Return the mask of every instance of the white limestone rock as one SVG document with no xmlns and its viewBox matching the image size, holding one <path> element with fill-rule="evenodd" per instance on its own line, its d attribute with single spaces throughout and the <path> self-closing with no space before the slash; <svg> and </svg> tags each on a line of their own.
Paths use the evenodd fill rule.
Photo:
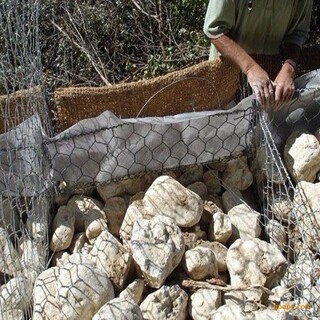
<svg viewBox="0 0 320 320">
<path fill-rule="evenodd" d="M 17 252 L 9 238 L 9 236 L 6 230 L 0 227 L 0 253 L 1 251 L 0 258 L 0 272 L 5 273 L 9 275 L 12 275 L 21 270 L 21 266 L 20 259 L 18 252 Z"/>
<path fill-rule="evenodd" d="M 150 220 L 142 219 L 137 220 L 134 224 L 131 241 L 131 246 L 134 260 L 141 270 L 147 283 L 154 288 L 160 288 L 166 279 L 170 274 L 179 264 L 183 256 L 185 248 L 184 240 L 182 232 L 172 219 L 162 216 L 156 216 Z"/>
<path fill-rule="evenodd" d="M 246 287 L 254 285 L 263 286 L 269 288 L 283 277 L 287 267 L 287 262 L 279 249 L 275 246 L 256 238 L 250 239 L 238 239 L 231 245 L 228 251 L 226 261 L 230 276 L 231 285 L 238 287 Z"/>
<path fill-rule="evenodd" d="M 287 247 L 287 229 L 280 223 L 277 220 L 271 219 L 266 223 L 265 230 L 266 234 L 268 235 L 270 239 L 270 243 L 278 247 L 280 251 L 284 251 Z"/>
<path fill-rule="evenodd" d="M 1 287 L 0 300 L 0 310 L 7 310 L 16 309 L 25 310 L 30 306 L 31 302 L 33 287 L 33 283 L 31 280 L 24 277 L 15 277 L 7 282 L 6 284 Z"/>
<path fill-rule="evenodd" d="M 144 287 L 145 283 L 143 279 L 140 279 L 138 278 L 128 285 L 119 295 L 119 297 L 126 299 L 130 299 L 134 301 L 135 303 L 140 304 L 143 298 Z"/>
<path fill-rule="evenodd" d="M 61 320 L 62 316 L 59 309 L 57 305 L 56 297 L 57 289 L 57 282 L 59 275 L 59 267 L 51 267 L 40 274 L 37 279 L 34 285 L 33 292 L 33 311 L 32 320 Z"/>
<path fill-rule="evenodd" d="M 99 184 L 97 188 L 97 190 L 99 194 L 105 203 L 109 198 L 120 196 L 124 194 L 125 192 L 125 188 L 124 184 L 120 181 L 118 182 L 112 182 L 108 184 Z"/>
<path fill-rule="evenodd" d="M 94 316 L 93 316 L 92 320 L 119 320 L 123 319 L 130 320 L 143 320 L 142 313 L 138 304 L 131 300 L 128 300 L 124 298 L 119 297 L 111 300 L 102 306 Z"/>
<path fill-rule="evenodd" d="M 261 310 L 253 311 L 254 319 L 257 320 L 294 320 L 294 317 L 289 315 L 285 310 L 280 310 L 264 309 L 266 310 Z"/>
<path fill-rule="evenodd" d="M 140 308 L 143 315 L 143 319 L 171 320 L 185 320 L 187 315 L 187 307 L 188 297 L 187 293 L 183 290 L 177 285 L 169 286 L 164 285 L 158 290 L 148 295 L 142 303 L 141 302 Z"/>
<path fill-rule="evenodd" d="M 270 181 L 277 184 L 281 184 L 286 183 L 287 177 L 284 171 L 282 163 L 277 154 L 273 153 L 264 143 L 257 148 L 256 156 L 257 164 L 259 168 L 257 172 L 258 175 L 263 174 L 260 178 L 265 178 Z"/>
<path fill-rule="evenodd" d="M 18 309 L 13 309 L 7 310 L 5 311 L 0 309 L 1 319 L 8 320 L 23 320 L 25 319 L 23 310 Z"/>
<path fill-rule="evenodd" d="M 119 231 L 127 210 L 127 204 L 124 198 L 118 197 L 114 197 L 106 200 L 103 210 L 105 214 L 106 218 L 108 222 L 108 228 L 110 233 L 117 237 L 119 236 Z"/>
<path fill-rule="evenodd" d="M 57 287 L 57 304 L 63 319 L 74 320 L 91 320 L 94 314 L 107 302 L 114 298 L 114 288 L 106 273 L 95 267 L 94 264 L 79 264 L 69 263 L 60 268 Z"/>
<path fill-rule="evenodd" d="M 297 184 L 294 195 L 294 204 L 297 209 L 297 213 L 299 218 L 301 219 L 301 223 L 299 225 L 299 233 L 303 234 L 309 248 L 314 251 L 320 251 L 320 229 L 314 226 L 320 226 L 320 182 L 314 184 L 306 181 L 302 181 Z"/>
<path fill-rule="evenodd" d="M 75 234 L 70 245 L 68 249 L 71 253 L 80 253 L 85 244 L 88 244 L 89 242 L 88 238 L 86 236 L 85 232 L 80 232 Z"/>
<path fill-rule="evenodd" d="M 219 274 L 228 270 L 227 268 L 226 261 L 226 257 L 228 249 L 226 246 L 216 241 L 208 242 L 210 241 L 198 241 L 198 245 L 202 246 L 203 247 L 207 247 L 211 249 L 214 252 L 217 263 L 218 270 Z"/>
<path fill-rule="evenodd" d="M 244 190 L 248 189 L 251 185 L 253 181 L 253 176 L 248 166 L 246 161 L 245 161 L 241 158 L 237 158 L 228 161 L 222 175 L 222 179 L 225 186 L 228 186 L 228 188 L 233 188 L 241 191 Z"/>
<path fill-rule="evenodd" d="M 295 218 L 292 213 L 292 202 L 288 197 L 280 196 L 269 200 L 270 210 L 274 216 L 276 218 L 281 222 L 283 222 L 289 224 L 295 222 Z"/>
<path fill-rule="evenodd" d="M 254 238 L 258 238 L 261 232 L 261 227 L 259 221 L 259 213 L 255 211 L 247 205 L 241 204 L 234 207 L 227 213 L 231 221 L 232 226 L 233 230 L 228 242 L 232 243 L 239 238 L 244 239 Z"/>
<path fill-rule="evenodd" d="M 287 168 L 289 172 L 292 176 L 296 182 L 302 181 L 313 182 L 315 181 L 317 172 L 320 170 L 320 144 L 317 138 L 313 135 L 306 131 L 296 130 L 288 137 L 284 150 L 284 160 Z"/>
<path fill-rule="evenodd" d="M 223 301 L 225 305 L 241 307 L 241 309 L 244 309 L 246 300 L 246 297 L 243 291 L 228 291 L 223 294 Z"/>
<path fill-rule="evenodd" d="M 67 262 L 70 255 L 70 253 L 66 251 L 59 251 L 54 253 L 51 258 L 51 266 L 54 267 L 56 266 L 59 267 L 63 265 Z"/>
<path fill-rule="evenodd" d="M 187 250 L 183 259 L 182 264 L 183 268 L 190 278 L 194 280 L 200 280 L 213 277 L 216 278 L 218 277 L 218 270 L 217 261 L 213 250 L 207 247 L 199 245 L 193 249 Z"/>
<path fill-rule="evenodd" d="M 211 320 L 255 320 L 254 315 L 245 313 L 241 307 L 234 305 L 224 305 L 220 307 L 212 314 Z"/>
<path fill-rule="evenodd" d="M 18 211 L 16 207 L 8 198 L 4 198 L 3 196 L 0 196 L 0 228 L 1 228 L 5 229 L 8 233 L 9 235 L 14 234 L 19 231 L 20 227 L 20 216 Z"/>
<path fill-rule="evenodd" d="M 222 190 L 221 183 L 219 177 L 219 175 L 218 170 L 207 170 L 203 175 L 203 181 L 205 184 L 207 188 L 209 194 L 220 194 Z"/>
<path fill-rule="evenodd" d="M 205 320 L 210 319 L 211 315 L 220 307 L 221 303 L 221 292 L 217 290 L 209 289 L 200 289 L 191 295 L 190 300 L 188 305 L 188 309 L 190 317 L 195 320 Z"/>
<path fill-rule="evenodd" d="M 208 239 L 211 241 L 217 241 L 223 244 L 225 244 L 231 235 L 232 233 L 232 227 L 231 220 L 229 216 L 221 212 L 216 212 L 213 216 L 209 226 L 208 235 Z"/>
<path fill-rule="evenodd" d="M 85 231 L 86 235 L 89 240 L 95 239 L 103 230 L 107 229 L 107 222 L 103 209 L 104 205 L 99 201 L 90 197 L 79 195 L 74 195 L 68 202 L 67 206 L 70 212 L 74 213 L 75 219 L 75 232 L 77 233 Z"/>
<path fill-rule="evenodd" d="M 68 248 L 70 245 L 74 234 L 75 220 L 75 216 L 73 212 L 66 206 L 61 206 L 58 210 L 56 215 L 53 220 L 52 224 L 52 228 L 53 232 L 50 243 L 50 249 L 55 252 L 61 251 Z"/>
<path fill-rule="evenodd" d="M 152 216 L 161 215 L 172 218 L 178 226 L 185 227 L 189 227 L 193 226 L 199 222 L 203 211 L 203 201 L 198 195 L 186 188 L 177 181 L 168 176 L 159 176 L 152 184 L 146 192 L 143 201 L 145 210 Z"/>
<path fill-rule="evenodd" d="M 32 283 L 34 283 L 37 277 L 46 267 L 47 259 L 47 255 L 46 248 L 40 243 L 38 241 L 25 238 L 20 244 L 19 247 L 20 250 L 22 270 L 25 277 L 31 280 Z"/>
<path fill-rule="evenodd" d="M 120 228 L 119 233 L 120 237 L 124 244 L 128 244 L 128 242 L 131 238 L 133 226 L 136 220 L 137 220 L 141 218 L 146 219 L 150 219 L 151 217 L 145 210 L 143 201 L 141 200 L 137 200 L 133 202 L 132 202 L 127 209 L 126 213 Z"/>
<path fill-rule="evenodd" d="M 126 248 L 107 230 L 104 230 L 99 236 L 96 240 L 90 253 L 92 260 L 100 270 L 104 271 L 108 275 L 110 279 L 113 283 L 116 290 L 121 291 L 126 281 L 132 267 L 133 260 L 131 252 Z"/>
</svg>

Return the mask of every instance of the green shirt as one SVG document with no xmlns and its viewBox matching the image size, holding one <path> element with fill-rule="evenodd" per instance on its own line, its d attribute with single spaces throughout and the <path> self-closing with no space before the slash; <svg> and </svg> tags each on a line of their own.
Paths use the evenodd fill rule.
<svg viewBox="0 0 320 320">
<path fill-rule="evenodd" d="M 210 0 L 207 10 L 204 25 L 204 32 L 210 39 L 214 39 L 226 34 L 229 36 L 250 54 L 263 54 L 272 55 L 280 53 L 282 43 L 292 43 L 302 47 L 308 36 L 310 24 L 313 0 L 252 0 L 252 9 L 249 10 L 249 0 Z M 210 55 L 211 60 L 219 54 L 215 47 L 211 44 Z"/>
</svg>

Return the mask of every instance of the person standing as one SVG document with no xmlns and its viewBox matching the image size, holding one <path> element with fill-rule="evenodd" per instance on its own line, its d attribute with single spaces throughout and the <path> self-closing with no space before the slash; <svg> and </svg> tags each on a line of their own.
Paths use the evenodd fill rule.
<svg viewBox="0 0 320 320">
<path fill-rule="evenodd" d="M 219 56 L 229 59 L 235 63 L 246 77 L 248 82 L 260 104 L 265 108 L 272 106 L 275 111 L 290 101 L 295 90 L 294 84 L 295 72 L 301 49 L 308 37 L 310 26 L 313 0 L 210 0 L 207 9 L 203 30 L 211 42 L 210 54 L 209 59 L 213 59 Z M 274 77 L 267 72 L 262 60 L 258 62 L 258 56 L 270 56 L 280 60 L 280 67 L 275 73 Z"/>
</svg>

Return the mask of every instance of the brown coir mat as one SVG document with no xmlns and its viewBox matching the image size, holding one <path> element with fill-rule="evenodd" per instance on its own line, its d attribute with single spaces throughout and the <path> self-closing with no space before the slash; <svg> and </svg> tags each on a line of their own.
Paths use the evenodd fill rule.
<svg viewBox="0 0 320 320">
<path fill-rule="evenodd" d="M 111 111 L 118 117 L 125 118 L 174 115 L 180 113 L 224 108 L 233 98 L 238 88 L 239 78 L 239 69 L 231 63 L 225 60 L 218 59 L 213 61 L 205 61 L 190 67 L 148 80 L 117 84 L 112 86 L 98 87 L 78 87 L 60 88 L 55 91 L 55 100 L 57 112 L 57 120 L 56 131 L 62 131 L 83 119 L 95 117 L 107 110 Z"/>
<path fill-rule="evenodd" d="M 20 90 L 15 92 L 7 95 L 0 95 L 0 133 L 6 132 L 15 127 L 22 122 L 32 115 L 37 112 L 39 113 L 39 106 L 43 107 L 43 99 L 42 92 L 40 87 L 29 88 L 31 89 Z"/>
</svg>

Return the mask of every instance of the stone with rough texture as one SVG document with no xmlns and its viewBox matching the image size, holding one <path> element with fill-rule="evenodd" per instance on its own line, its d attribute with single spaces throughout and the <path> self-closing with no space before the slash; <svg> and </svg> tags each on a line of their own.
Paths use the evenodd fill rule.
<svg viewBox="0 0 320 320">
<path fill-rule="evenodd" d="M 213 277 L 218 278 L 218 270 L 217 261 L 213 250 L 207 247 L 199 245 L 193 249 L 187 250 L 183 259 L 182 264 L 185 271 L 191 279 L 195 280 L 199 280 Z"/>
<path fill-rule="evenodd" d="M 119 297 L 133 300 L 135 303 L 140 304 L 142 300 L 143 297 L 144 285 L 145 284 L 143 279 L 136 279 L 125 288 L 119 295 Z"/>
<path fill-rule="evenodd" d="M 178 226 L 185 227 L 191 227 L 198 223 L 201 217 L 203 210 L 203 201 L 198 195 L 184 187 L 181 183 L 168 176 L 159 176 L 152 184 L 146 192 L 143 201 L 145 210 L 152 216 L 161 215 L 172 218 Z"/>
<path fill-rule="evenodd" d="M 151 184 L 154 179 L 154 175 L 148 174 L 143 174 L 142 176 L 125 179 L 120 182 L 124 188 L 125 192 L 130 195 L 133 195 L 139 192 L 144 192 Z"/>
<path fill-rule="evenodd" d="M 244 239 L 255 238 L 259 237 L 260 233 L 261 233 L 261 229 L 259 221 L 259 213 L 255 211 L 247 205 L 241 204 L 234 207 L 227 213 L 231 221 L 233 229 L 232 234 L 227 242 L 232 243 L 239 238 Z"/>
<path fill-rule="evenodd" d="M 217 290 L 209 289 L 200 289 L 191 295 L 188 307 L 189 315 L 195 320 L 205 320 L 210 319 L 212 313 L 220 307 L 221 303 L 221 292 Z"/>
<path fill-rule="evenodd" d="M 6 284 L 1 287 L 0 300 L 0 310 L 6 310 L 17 309 L 26 310 L 29 306 L 31 302 L 33 287 L 33 283 L 31 280 L 24 277 L 15 277 L 7 282 Z"/>
<path fill-rule="evenodd" d="M 75 320 L 91 320 L 94 314 L 107 302 L 114 298 L 114 288 L 106 273 L 95 267 L 94 264 L 79 264 L 69 263 L 60 268 L 57 286 L 57 303 L 62 319 Z"/>
<path fill-rule="evenodd" d="M 209 194 L 220 194 L 222 189 L 220 180 L 219 179 L 219 175 L 217 170 L 207 170 L 203 175 L 203 180 L 207 188 Z"/>
<path fill-rule="evenodd" d="M 73 238 L 71 243 L 68 249 L 71 253 L 80 253 L 82 248 L 83 248 L 86 243 L 89 243 L 89 241 L 86 236 L 85 232 L 79 232 L 81 233 L 76 233 Z"/>
<path fill-rule="evenodd" d="M 222 272 L 227 271 L 226 258 L 227 253 L 228 249 L 226 246 L 216 241 L 211 242 L 207 241 L 198 241 L 197 240 L 196 245 L 200 245 L 203 247 L 207 247 L 211 249 L 214 253 L 216 258 L 217 264 L 218 269 L 219 273 Z"/>
<path fill-rule="evenodd" d="M 68 259 L 70 255 L 70 253 L 66 251 L 61 251 L 54 253 L 51 258 L 51 266 L 61 266 L 65 264 Z"/>
<path fill-rule="evenodd" d="M 120 243 L 109 231 L 105 230 L 99 236 L 96 240 L 90 253 L 92 260 L 96 265 L 100 269 L 107 273 L 110 279 L 113 283 L 116 290 L 122 290 L 125 283 L 132 267 L 133 260 L 131 252 Z"/>
<path fill-rule="evenodd" d="M 294 222 L 294 218 L 292 214 L 291 213 L 292 207 L 292 203 L 288 197 L 280 196 L 279 196 L 274 199 L 270 199 L 269 203 L 272 214 L 281 222 L 287 223 L 291 223 Z"/>
<path fill-rule="evenodd" d="M 225 244 L 227 240 L 228 240 L 232 233 L 232 227 L 231 220 L 229 216 L 221 212 L 216 212 L 213 216 L 209 226 L 208 235 L 208 239 L 211 241 L 217 241 L 223 244 Z"/>
<path fill-rule="evenodd" d="M 20 228 L 20 218 L 19 213 L 16 208 L 9 199 L 0 196 L 0 208 L 1 206 L 0 215 L 0 228 L 6 229 L 7 231 L 10 235 L 14 233 L 15 234 Z"/>
<path fill-rule="evenodd" d="M 206 185 L 202 182 L 201 181 L 197 181 L 187 186 L 188 189 L 192 191 L 198 195 L 202 198 L 205 198 L 203 197 L 207 196 L 208 192 Z"/>
<path fill-rule="evenodd" d="M 74 212 L 73 212 L 66 206 L 60 206 L 57 213 L 53 220 L 52 225 L 53 234 L 51 238 L 50 245 L 50 249 L 55 252 L 61 251 L 68 248 L 70 246 L 74 234 L 75 218 Z"/>
<path fill-rule="evenodd" d="M 309 248 L 314 251 L 320 251 L 320 229 L 314 226 L 320 226 L 320 182 L 314 184 L 306 181 L 302 181 L 297 184 L 294 195 L 294 205 L 296 206 L 297 210 L 298 217 L 301 219 L 301 223 L 299 225 L 299 231 L 303 234 Z"/>
<path fill-rule="evenodd" d="M 139 305 L 133 301 L 118 297 L 120 298 L 115 298 L 111 300 L 101 307 L 98 311 L 93 317 L 92 320 L 119 320 L 123 319 L 130 320 L 143 320 L 142 312 L 141 311 Z"/>
<path fill-rule="evenodd" d="M 320 144 L 317 138 L 313 135 L 306 131 L 296 130 L 288 137 L 284 150 L 284 159 L 286 167 L 296 182 L 302 181 L 313 182 L 315 181 L 317 172 L 320 170 Z"/>
<path fill-rule="evenodd" d="M 231 285 L 238 287 L 249 287 L 252 285 L 259 285 L 267 287 L 270 287 L 282 278 L 287 268 L 287 262 L 280 250 L 276 247 L 259 239 L 253 238 L 248 240 L 240 239 L 236 240 L 230 247 L 228 251 L 226 260 L 228 269 L 230 274 Z"/>
<path fill-rule="evenodd" d="M 134 260 L 141 270 L 147 283 L 154 288 L 159 288 L 170 274 L 179 264 L 183 256 L 185 248 L 184 240 L 182 232 L 172 219 L 162 216 L 156 216 L 150 220 L 142 219 L 137 220 L 134 224 L 131 241 L 131 246 Z"/>
<path fill-rule="evenodd" d="M 280 223 L 276 220 L 272 219 L 270 219 L 267 223 L 265 227 L 265 231 L 267 235 L 268 235 L 270 239 L 270 243 L 276 246 L 282 251 L 286 249 L 287 249 L 287 229 Z"/>
<path fill-rule="evenodd" d="M 70 211 L 74 214 L 75 218 L 75 232 L 77 233 L 85 231 L 86 235 L 89 240 L 96 238 L 103 230 L 107 229 L 107 223 L 103 209 L 104 205 L 99 201 L 90 197 L 78 195 L 74 195 L 68 202 L 67 206 Z"/>
<path fill-rule="evenodd" d="M 0 227 L 0 272 L 5 273 L 12 275 L 18 271 L 21 270 L 21 265 L 20 261 L 19 256 L 11 241 L 9 240 L 9 236 L 5 229 L 4 229 Z"/>
<path fill-rule="evenodd" d="M 25 319 L 23 310 L 18 309 L 11 309 L 6 311 L 2 311 L 0 307 L 0 309 L 1 319 L 8 320 L 23 320 Z"/>
<path fill-rule="evenodd" d="M 169 286 L 164 285 L 158 290 L 148 295 L 142 303 L 141 302 L 140 308 L 143 315 L 143 319 L 171 320 L 185 320 L 187 315 L 187 307 L 188 297 L 187 293 L 183 290 L 177 285 Z"/>
<path fill-rule="evenodd" d="M 131 238 L 133 226 L 136 220 L 143 218 L 147 219 L 152 217 L 145 211 L 144 205 L 142 200 L 136 200 L 130 204 L 125 214 L 125 216 L 121 225 L 119 232 L 120 237 L 124 244 L 127 244 L 128 242 Z"/>
<path fill-rule="evenodd" d="M 244 198 L 240 191 L 236 189 L 229 189 L 222 193 L 222 200 L 223 208 L 224 208 L 223 212 L 227 213 L 229 211 L 234 207 L 238 205 L 243 204 Z"/>
<path fill-rule="evenodd" d="M 119 234 L 120 228 L 127 210 L 127 206 L 126 202 L 123 198 L 119 197 L 114 197 L 106 200 L 103 210 L 105 214 L 106 218 L 108 222 L 108 228 L 109 232 L 115 236 L 119 236 Z"/>
<path fill-rule="evenodd" d="M 253 315 L 245 313 L 239 306 L 233 305 L 224 305 L 220 307 L 212 314 L 211 320 L 255 320 Z"/>
<path fill-rule="evenodd" d="M 178 179 L 177 181 L 184 186 L 186 186 L 198 181 L 202 181 L 203 173 L 203 166 L 199 165 L 195 165 L 187 168 L 185 170 Z"/>
<path fill-rule="evenodd" d="M 228 161 L 225 170 L 223 171 L 222 178 L 224 185 L 228 187 L 229 188 L 233 188 L 241 191 L 246 189 L 250 187 L 253 181 L 253 176 L 247 164 L 247 162 L 240 158 L 236 158 Z"/>
<path fill-rule="evenodd" d="M 255 320 L 294 320 L 294 317 L 290 317 L 286 311 L 284 310 L 273 310 L 268 309 L 264 310 L 258 310 L 253 312 L 253 314 L 255 318 Z"/>
<path fill-rule="evenodd" d="M 44 270 L 45 270 L 47 261 L 46 258 L 47 253 L 43 245 L 37 241 L 25 238 L 19 245 L 20 252 L 21 258 L 21 262 L 23 273 L 26 278 L 30 279 L 33 283 L 39 274 Z"/>
<path fill-rule="evenodd" d="M 60 320 L 62 319 L 59 308 L 58 308 L 56 299 L 57 287 L 57 282 L 59 275 L 59 267 L 51 267 L 40 274 L 36 280 L 33 290 L 33 313 L 32 320 Z"/>
<path fill-rule="evenodd" d="M 114 197 L 120 196 L 125 193 L 125 188 L 121 181 L 117 182 L 112 182 L 108 184 L 99 184 L 97 188 L 97 190 L 100 196 L 103 200 L 104 202 L 108 200 L 107 199 Z"/>
</svg>

